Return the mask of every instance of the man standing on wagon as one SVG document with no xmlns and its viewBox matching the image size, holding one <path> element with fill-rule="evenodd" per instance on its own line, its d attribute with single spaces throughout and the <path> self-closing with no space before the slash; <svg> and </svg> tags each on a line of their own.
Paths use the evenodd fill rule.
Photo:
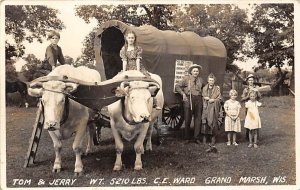
<svg viewBox="0 0 300 190">
<path fill-rule="evenodd" d="M 202 71 L 202 67 L 201 66 L 196 64 L 193 64 L 189 67 L 188 72 L 189 74 L 182 79 L 175 87 L 176 92 L 180 93 L 181 94 L 183 99 L 184 113 L 185 124 L 184 135 L 184 139 L 189 141 L 190 142 L 194 142 L 198 144 L 200 143 L 199 139 L 200 131 L 202 123 L 201 119 L 202 117 L 203 102 L 202 101 L 202 94 L 203 80 L 200 76 L 200 72 Z M 191 141 L 190 130 L 190 126 L 192 118 L 192 115 L 194 118 L 194 132 L 192 141 Z"/>
</svg>

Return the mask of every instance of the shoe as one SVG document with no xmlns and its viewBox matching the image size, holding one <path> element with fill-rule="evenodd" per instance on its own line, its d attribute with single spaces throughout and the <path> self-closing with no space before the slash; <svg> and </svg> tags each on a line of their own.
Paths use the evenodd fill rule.
<svg viewBox="0 0 300 190">
<path fill-rule="evenodd" d="M 158 106 L 156 106 L 155 109 L 158 110 L 162 110 L 162 108 Z"/>
<path fill-rule="evenodd" d="M 254 148 L 258 148 L 258 145 L 256 144 L 254 144 Z"/>
<path fill-rule="evenodd" d="M 239 144 L 235 142 L 234 141 L 233 145 L 238 146 Z"/>
<path fill-rule="evenodd" d="M 212 151 L 210 152 L 217 153 L 218 152 L 217 148 L 214 146 L 212 146 Z"/>
<path fill-rule="evenodd" d="M 231 144 L 231 142 L 229 140 L 227 143 L 227 146 L 230 146 Z"/>
<path fill-rule="evenodd" d="M 248 147 L 250 148 L 254 145 L 251 144 L 249 144 Z"/>
</svg>

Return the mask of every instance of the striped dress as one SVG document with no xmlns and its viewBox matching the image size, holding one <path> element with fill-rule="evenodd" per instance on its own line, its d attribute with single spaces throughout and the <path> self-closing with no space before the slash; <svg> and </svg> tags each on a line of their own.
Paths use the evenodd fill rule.
<svg viewBox="0 0 300 190">
<path fill-rule="evenodd" d="M 228 132 L 228 131 L 241 132 L 241 125 L 239 116 L 236 120 L 231 119 L 228 115 L 226 115 L 225 120 L 225 131 Z M 224 105 L 224 108 L 228 114 L 229 113 L 232 117 L 233 116 L 239 115 L 239 110 L 241 107 L 241 105 L 238 101 L 234 100 L 230 100 L 232 99 L 228 100 L 227 100 Z"/>
</svg>

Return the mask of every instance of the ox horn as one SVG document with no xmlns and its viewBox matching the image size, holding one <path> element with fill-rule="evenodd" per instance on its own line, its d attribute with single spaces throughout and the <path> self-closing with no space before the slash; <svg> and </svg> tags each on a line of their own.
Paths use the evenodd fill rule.
<svg viewBox="0 0 300 190">
<path fill-rule="evenodd" d="M 29 88 L 42 88 L 43 87 L 43 83 L 38 81 L 36 82 L 30 83 Z"/>
<path fill-rule="evenodd" d="M 70 82 L 65 83 L 66 85 L 65 92 L 66 90 L 69 94 L 70 93 L 76 90 L 78 86 L 78 84 Z"/>
</svg>

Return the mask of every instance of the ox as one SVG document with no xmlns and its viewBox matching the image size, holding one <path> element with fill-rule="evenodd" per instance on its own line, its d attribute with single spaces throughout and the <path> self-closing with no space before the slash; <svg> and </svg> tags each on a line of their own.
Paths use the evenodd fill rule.
<svg viewBox="0 0 300 190">
<path fill-rule="evenodd" d="M 6 86 L 5 90 L 6 94 L 6 99 L 9 92 L 10 93 L 19 92 L 21 96 L 21 99 L 22 101 L 19 106 L 21 107 L 23 101 L 27 109 L 29 105 L 28 103 L 27 96 L 27 84 L 18 79 L 16 81 L 12 81 L 6 80 Z"/>
<path fill-rule="evenodd" d="M 75 136 L 73 144 L 73 150 L 76 156 L 75 165 L 75 175 L 81 175 L 83 171 L 83 166 L 81 158 L 82 150 L 82 142 L 85 136 L 89 131 L 86 153 L 90 151 L 92 147 L 92 131 L 86 126 L 90 126 L 94 127 L 91 121 L 95 113 L 90 109 L 69 98 L 69 94 L 77 89 L 78 85 L 72 82 L 52 81 L 45 82 L 34 82 L 30 84 L 28 91 L 29 95 L 37 97 L 41 97 L 41 105 L 43 106 L 44 120 L 44 128 L 48 130 L 53 142 L 56 156 L 52 172 L 61 172 L 61 158 L 62 140 L 70 138 L 71 136 Z M 58 73 L 61 74 L 65 74 L 70 77 L 74 77 L 73 73 L 77 72 L 82 78 L 89 75 L 85 75 L 76 68 L 70 66 L 70 67 L 61 66 L 48 75 L 54 76 Z M 97 76 L 93 78 L 100 83 L 100 77 L 99 73 L 96 73 Z M 95 71 L 91 71 L 86 74 L 91 75 Z M 86 80 L 91 78 L 92 77 L 84 78 Z M 67 68 L 72 70 L 64 70 Z M 90 82 L 95 80 L 90 80 Z"/>
<path fill-rule="evenodd" d="M 143 143 L 146 137 L 147 140 L 146 150 L 152 150 L 151 135 L 152 135 L 153 125 L 159 115 L 160 116 L 162 111 L 153 108 L 153 96 L 157 97 L 157 105 L 163 108 L 164 100 L 162 90 L 158 90 L 162 87 L 161 78 L 157 75 L 151 74 L 151 78 L 157 81 L 159 83 L 140 81 L 123 82 L 120 86 L 120 93 L 125 95 L 122 99 L 108 106 L 111 127 L 115 142 L 116 154 L 116 159 L 113 170 L 121 170 L 122 166 L 122 161 L 121 156 L 123 149 L 123 143 L 121 137 L 129 141 L 137 137 L 134 147 L 136 153 L 135 170 L 142 170 L 142 165 L 141 156 L 144 152 L 144 148 Z M 139 71 L 126 71 L 114 77 L 124 77 L 124 75 L 131 76 L 143 76 Z"/>
</svg>

